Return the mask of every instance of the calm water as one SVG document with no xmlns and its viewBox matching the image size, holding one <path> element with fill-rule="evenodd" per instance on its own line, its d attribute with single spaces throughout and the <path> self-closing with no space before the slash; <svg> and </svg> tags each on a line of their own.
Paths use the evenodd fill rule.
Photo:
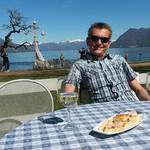
<svg viewBox="0 0 150 150">
<path fill-rule="evenodd" d="M 32 69 L 34 62 L 35 55 L 34 52 L 19 52 L 15 53 L 8 53 L 9 58 L 10 62 L 10 70 L 30 69 Z M 109 49 L 109 52 L 113 54 L 119 54 L 123 56 L 127 53 L 128 53 L 128 61 L 132 62 L 139 61 L 150 60 L 150 47 L 146 47 L 142 48 L 117 48 Z M 57 50 L 51 50 L 47 51 L 41 50 L 42 53 L 45 59 L 55 59 L 59 58 L 61 52 L 63 52 L 65 57 L 65 59 L 78 59 L 80 56 L 78 52 L 78 50 L 65 50 L 61 51 Z"/>
</svg>

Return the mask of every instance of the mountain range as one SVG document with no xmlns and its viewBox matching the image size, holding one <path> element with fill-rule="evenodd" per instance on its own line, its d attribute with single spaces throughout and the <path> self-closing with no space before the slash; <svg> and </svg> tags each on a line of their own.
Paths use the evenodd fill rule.
<svg viewBox="0 0 150 150">
<path fill-rule="evenodd" d="M 75 50 L 83 48 L 81 47 L 86 47 L 86 42 L 84 41 L 68 41 L 66 42 L 54 43 L 50 42 L 52 43 L 45 43 L 39 44 L 39 48 L 41 49 L 48 50 Z"/>
<path fill-rule="evenodd" d="M 132 28 L 130 29 L 121 35 L 116 41 L 111 44 L 111 47 L 114 48 L 120 48 L 118 47 L 123 48 L 138 47 L 149 47 L 150 45 L 150 28 L 144 28 L 136 29 Z"/>
<path fill-rule="evenodd" d="M 119 36 L 119 37 L 116 41 L 112 42 L 110 47 L 113 48 L 123 48 L 140 47 L 149 47 L 150 45 L 150 28 L 141 28 L 137 29 L 133 28 L 128 29 L 126 32 Z M 81 49 L 83 47 L 87 48 L 86 43 L 86 41 L 82 41 L 76 40 L 78 41 L 69 41 L 57 43 L 51 42 L 47 43 L 43 43 L 39 44 L 39 48 L 42 50 L 74 50 Z M 17 51 L 30 51 L 34 49 L 35 48 L 31 47 L 27 49 L 23 48 L 17 49 Z M 4 40 L 0 39 L 0 45 L 2 45 L 3 41 Z M 10 50 L 12 49 L 7 49 Z M 14 42 L 13 44 L 15 44 Z"/>
</svg>

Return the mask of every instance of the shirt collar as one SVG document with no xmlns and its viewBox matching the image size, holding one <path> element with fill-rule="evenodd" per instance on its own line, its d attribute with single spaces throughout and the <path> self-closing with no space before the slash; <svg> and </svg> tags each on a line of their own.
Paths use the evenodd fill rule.
<svg viewBox="0 0 150 150">
<path fill-rule="evenodd" d="M 91 62 L 95 61 L 100 60 L 99 58 L 91 53 L 90 52 L 88 49 L 83 49 L 85 50 L 79 50 L 80 55 L 80 59 L 83 59 L 89 61 L 87 62 Z M 108 59 L 112 59 L 112 58 L 109 53 L 106 53 L 105 58 L 104 56 L 103 60 L 107 58 Z"/>
<path fill-rule="evenodd" d="M 88 59 L 88 61 L 93 62 L 94 61 L 108 59 L 112 59 L 111 55 L 108 53 L 103 57 L 105 58 L 101 59 L 100 59 L 96 56 L 92 54 L 91 55 L 90 59 Z"/>
<path fill-rule="evenodd" d="M 112 59 L 112 56 L 108 53 L 107 53 L 104 58 L 104 59 L 107 58 L 108 59 Z"/>
</svg>

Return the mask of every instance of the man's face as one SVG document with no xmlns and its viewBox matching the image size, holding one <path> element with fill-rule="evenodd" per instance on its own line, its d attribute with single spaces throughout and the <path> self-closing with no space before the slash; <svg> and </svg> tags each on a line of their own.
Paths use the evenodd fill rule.
<svg viewBox="0 0 150 150">
<path fill-rule="evenodd" d="M 91 36 L 87 38 L 87 45 L 89 46 L 90 52 L 98 57 L 103 58 L 105 56 L 106 52 L 109 47 L 111 42 L 109 36 L 110 38 L 110 34 L 109 30 L 102 28 L 104 29 L 100 29 L 94 28 L 92 31 Z"/>
</svg>

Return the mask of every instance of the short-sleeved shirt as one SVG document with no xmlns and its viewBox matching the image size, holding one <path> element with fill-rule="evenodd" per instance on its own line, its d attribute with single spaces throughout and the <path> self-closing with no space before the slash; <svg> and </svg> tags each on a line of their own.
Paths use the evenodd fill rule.
<svg viewBox="0 0 150 150">
<path fill-rule="evenodd" d="M 67 79 L 66 83 L 76 85 L 79 87 L 82 85 L 82 88 L 86 89 L 89 95 L 90 99 L 94 102 L 116 101 L 121 101 L 128 100 L 132 101 L 133 100 L 139 100 L 129 85 L 129 81 L 131 81 L 135 79 L 136 78 L 136 74 L 126 61 L 124 58 L 119 55 L 113 55 L 109 54 L 102 60 L 93 60 L 89 59 L 85 60 L 81 59 L 75 62 L 72 67 L 68 76 Z"/>
</svg>

